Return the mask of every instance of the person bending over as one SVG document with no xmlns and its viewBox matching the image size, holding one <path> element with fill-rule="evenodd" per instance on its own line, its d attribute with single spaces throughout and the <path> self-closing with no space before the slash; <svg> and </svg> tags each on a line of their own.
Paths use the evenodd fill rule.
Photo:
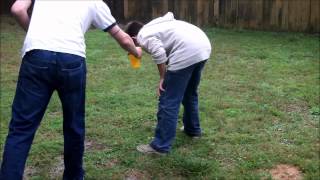
<svg viewBox="0 0 320 180">
<path fill-rule="evenodd" d="M 175 136 L 180 104 L 182 103 L 184 107 L 183 119 L 184 129 L 184 133 L 192 137 L 201 137 L 201 131 L 199 119 L 198 100 L 198 94 L 197 92 L 200 80 L 202 70 L 211 53 L 211 45 L 209 40 L 205 33 L 199 28 L 186 22 L 175 19 L 173 14 L 170 12 L 163 16 L 155 19 L 145 25 L 140 22 L 134 21 L 128 23 L 125 30 L 133 39 L 137 46 L 141 46 L 146 52 L 150 54 L 158 67 L 160 78 L 157 92 L 159 96 L 159 100 L 157 118 L 157 125 L 155 131 L 155 136 L 150 144 L 137 146 L 137 150 L 143 153 L 149 153 L 164 154 L 170 151 Z"/>
</svg>

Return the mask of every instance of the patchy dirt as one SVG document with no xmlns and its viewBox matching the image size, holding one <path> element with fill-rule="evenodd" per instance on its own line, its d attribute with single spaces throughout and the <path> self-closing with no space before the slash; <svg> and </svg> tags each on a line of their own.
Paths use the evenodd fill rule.
<svg viewBox="0 0 320 180">
<path fill-rule="evenodd" d="M 99 143 L 93 140 L 86 140 L 85 143 L 85 151 L 103 150 L 107 149 L 107 146 L 101 143 Z"/>
<path fill-rule="evenodd" d="M 26 167 L 24 171 L 23 180 L 27 180 L 31 179 L 31 177 L 35 176 L 35 175 L 37 172 L 36 168 L 35 168 L 31 166 L 26 166 Z"/>
<path fill-rule="evenodd" d="M 302 180 L 302 174 L 300 170 L 296 167 L 291 165 L 281 164 L 279 165 L 278 165 L 274 168 L 269 171 L 273 180 Z"/>
<path fill-rule="evenodd" d="M 110 159 L 112 160 L 107 160 L 107 162 L 96 162 L 95 164 L 97 168 L 108 169 L 110 169 L 114 167 L 119 164 L 119 161 L 116 159 Z"/>
<path fill-rule="evenodd" d="M 144 180 L 151 179 L 150 175 L 145 172 L 140 171 L 132 169 L 126 172 L 125 180 Z"/>
<path fill-rule="evenodd" d="M 298 104 L 298 102 L 294 104 L 289 104 L 285 107 L 285 111 L 288 113 L 297 113 L 301 115 L 304 119 L 307 119 L 309 117 L 309 113 L 308 104 L 305 102 L 299 102 Z"/>
<path fill-rule="evenodd" d="M 50 178 L 53 179 L 60 177 L 62 177 L 64 169 L 64 163 L 63 158 L 64 157 L 61 156 L 57 157 L 55 161 L 56 161 L 56 162 L 51 169 L 49 173 L 50 174 Z"/>
</svg>

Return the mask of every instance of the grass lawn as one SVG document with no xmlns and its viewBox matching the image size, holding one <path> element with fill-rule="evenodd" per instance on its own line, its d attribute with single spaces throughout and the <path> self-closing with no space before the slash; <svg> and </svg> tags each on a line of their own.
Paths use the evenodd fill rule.
<svg viewBox="0 0 320 180">
<path fill-rule="evenodd" d="M 158 81 L 157 68 L 148 55 L 143 56 L 142 67 L 137 70 L 131 69 L 126 53 L 107 35 L 99 30 L 91 30 L 87 34 L 87 64 L 88 68 L 86 102 L 86 150 L 84 160 L 87 179 L 129 179 L 271 179 L 271 170 L 281 164 L 298 168 L 304 179 L 317 179 L 319 175 L 319 150 L 320 146 L 319 135 L 319 82 L 320 78 L 319 65 L 319 36 L 308 35 L 297 33 L 286 33 L 243 31 L 210 28 L 205 30 L 214 45 L 214 51 L 204 70 L 199 92 L 200 98 L 201 123 L 204 134 L 200 140 L 192 140 L 178 130 L 171 154 L 164 157 L 142 155 L 135 150 L 136 145 L 147 143 L 152 139 L 156 122 L 157 103 L 156 88 Z M 52 98 L 43 120 L 32 145 L 25 172 L 27 179 L 61 179 L 63 168 L 63 159 L 62 113 L 60 102 L 55 92 Z M 25 34 L 16 24 L 14 20 L 3 16 L 1 20 L 1 82 L 0 147 L 1 155 L 11 113 L 11 106 L 15 90 L 20 62 L 19 54 Z M 181 114 L 178 126 L 181 126 Z"/>
</svg>

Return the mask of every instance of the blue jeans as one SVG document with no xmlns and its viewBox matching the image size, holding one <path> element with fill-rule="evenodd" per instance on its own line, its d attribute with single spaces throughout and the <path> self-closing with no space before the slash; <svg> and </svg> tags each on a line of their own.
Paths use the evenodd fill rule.
<svg viewBox="0 0 320 180">
<path fill-rule="evenodd" d="M 197 136 L 201 135 L 201 131 L 199 119 L 198 106 L 198 95 L 197 91 L 200 81 L 201 73 L 206 61 L 203 61 L 183 69 L 175 71 L 167 71 L 165 77 L 164 81 L 164 85 L 165 91 L 161 92 L 159 100 L 157 117 L 158 123 L 155 132 L 155 136 L 153 140 L 150 144 L 151 147 L 160 152 L 167 153 L 170 151 L 172 143 L 176 133 L 176 129 L 180 105 L 181 101 L 184 107 L 183 122 L 184 126 L 184 130 L 187 135 L 193 136 Z"/>
<path fill-rule="evenodd" d="M 21 65 L 14 99 L 12 107 L 12 118 L 9 125 L 9 130 L 4 149 L 2 165 L 1 164 L 0 180 L 18 180 L 22 179 L 26 160 L 36 131 L 42 119 L 50 99 L 56 89 L 62 104 L 63 112 L 64 153 L 64 162 L 65 166 L 64 175 L 64 179 L 83 179 L 84 174 L 83 165 L 84 142 L 85 134 L 85 97 L 86 75 L 86 69 L 85 58 L 70 54 L 53 52 L 42 50 L 34 50 L 27 53 L 24 57 Z"/>
</svg>

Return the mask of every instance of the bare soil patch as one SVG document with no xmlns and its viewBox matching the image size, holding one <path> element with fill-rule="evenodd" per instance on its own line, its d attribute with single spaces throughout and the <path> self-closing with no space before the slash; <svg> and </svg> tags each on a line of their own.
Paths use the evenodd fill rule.
<svg viewBox="0 0 320 180">
<path fill-rule="evenodd" d="M 151 179 L 150 175 L 144 172 L 132 169 L 128 171 L 127 172 L 125 178 L 125 180 L 144 180 Z"/>
<path fill-rule="evenodd" d="M 31 179 L 31 177 L 35 175 L 37 172 L 36 168 L 31 166 L 26 166 L 25 170 L 24 171 L 23 180 L 27 180 Z"/>
<path fill-rule="evenodd" d="M 50 171 L 50 178 L 54 179 L 58 177 L 62 177 L 62 176 L 64 169 L 64 163 L 63 158 L 64 157 L 60 156 L 56 158 L 56 162 L 53 167 Z"/>
<path fill-rule="evenodd" d="M 302 174 L 300 170 L 296 167 L 291 165 L 281 164 L 279 165 L 278 165 L 274 168 L 269 171 L 272 177 L 272 179 L 277 180 L 302 180 Z"/>
<path fill-rule="evenodd" d="M 86 140 L 85 143 L 85 151 L 90 151 L 99 150 L 97 151 L 101 150 L 104 150 L 108 148 L 107 146 L 101 143 L 99 143 L 93 140 Z"/>
</svg>

